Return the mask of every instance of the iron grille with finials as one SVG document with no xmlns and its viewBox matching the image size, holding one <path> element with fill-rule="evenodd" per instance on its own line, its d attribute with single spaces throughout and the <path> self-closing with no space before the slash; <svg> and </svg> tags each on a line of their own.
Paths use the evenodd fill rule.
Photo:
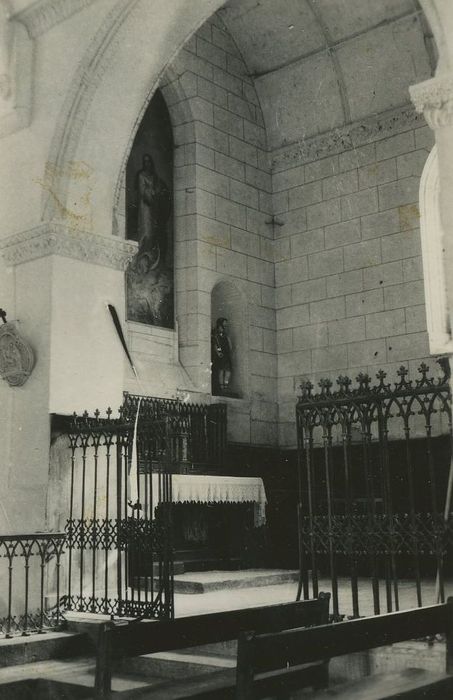
<svg viewBox="0 0 453 700">
<path fill-rule="evenodd" d="M 339 617 L 339 580 L 348 579 L 351 592 L 353 617 L 359 617 L 359 586 L 371 585 L 374 613 L 380 614 L 382 593 L 385 598 L 387 611 L 399 610 L 401 580 L 415 582 L 416 604 L 422 606 L 428 593 L 443 602 L 445 593 L 446 567 L 453 549 L 453 516 L 451 512 L 452 471 L 451 462 L 451 394 L 447 372 L 438 378 L 430 377 L 428 365 L 421 363 L 416 380 L 409 380 L 407 367 L 401 366 L 396 383 L 388 383 L 386 372 L 379 370 L 375 384 L 367 374 L 359 373 L 355 388 L 350 378 L 341 375 L 337 380 L 337 389 L 332 391 L 333 382 L 325 378 L 319 382 L 320 392 L 314 393 L 311 381 L 303 381 L 296 409 L 299 464 L 299 503 L 298 508 L 300 571 L 298 597 L 308 598 L 311 584 L 313 597 L 317 597 L 320 577 L 327 577 L 331 580 L 334 617 Z"/>
<path fill-rule="evenodd" d="M 66 527 L 67 563 L 67 609 L 120 616 L 140 616 L 152 618 L 173 617 L 172 545 L 171 538 L 171 457 L 169 453 L 170 438 L 165 420 L 139 420 L 137 434 L 137 463 L 143 465 L 149 460 L 149 466 L 142 475 L 134 464 L 133 446 L 135 417 L 129 408 L 121 407 L 118 418 L 113 418 L 110 408 L 103 418 L 98 411 L 91 417 L 86 413 L 78 418 L 75 414 L 66 426 L 70 444 L 71 464 L 69 515 Z"/>
<path fill-rule="evenodd" d="M 174 400 L 126 394 L 117 419 L 109 408 L 103 418 L 97 410 L 92 417 L 85 412 L 82 416 L 58 417 L 58 429 L 68 435 L 70 452 L 70 482 L 69 515 L 66 526 L 67 570 L 67 609 L 122 616 L 169 618 L 173 617 L 173 538 L 172 515 L 172 473 L 215 470 L 223 464 L 226 441 L 226 408 L 224 404 L 200 405 Z"/>
<path fill-rule="evenodd" d="M 222 403 L 214 404 L 196 404 L 173 399 L 163 399 L 152 397 L 143 397 L 126 393 L 123 408 L 123 417 L 134 421 L 139 401 L 140 403 L 140 421 L 166 420 L 168 427 L 167 434 L 172 436 L 171 453 L 175 471 L 185 471 L 196 472 L 202 470 L 204 474 L 211 470 L 215 471 L 223 465 L 227 438 L 227 405 Z"/>
<path fill-rule="evenodd" d="M 60 595 L 63 591 L 61 583 L 61 568 L 65 547 L 65 533 L 26 533 L 18 534 L 0 535 L 0 575 L 3 585 L 0 607 L 0 633 L 9 639 L 17 634 L 26 636 L 32 633 L 42 633 L 47 630 L 60 628 L 64 620 L 63 612 L 66 598 Z"/>
</svg>

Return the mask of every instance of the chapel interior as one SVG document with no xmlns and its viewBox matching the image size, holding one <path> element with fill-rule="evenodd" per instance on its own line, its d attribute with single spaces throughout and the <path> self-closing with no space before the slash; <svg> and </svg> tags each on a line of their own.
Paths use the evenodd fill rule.
<svg viewBox="0 0 453 700">
<path fill-rule="evenodd" d="M 448 698 L 453 686 L 453 557 L 451 398 L 453 219 L 453 5 L 447 0 L 65 0 L 0 0 L 0 378 L 0 698 L 186 698 Z"/>
</svg>

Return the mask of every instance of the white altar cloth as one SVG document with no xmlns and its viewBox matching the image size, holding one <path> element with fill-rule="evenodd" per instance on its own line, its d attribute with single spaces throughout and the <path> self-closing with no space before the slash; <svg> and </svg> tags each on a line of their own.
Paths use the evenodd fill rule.
<svg viewBox="0 0 453 700">
<path fill-rule="evenodd" d="M 265 524 L 265 508 L 267 501 L 263 481 L 260 477 L 239 477 L 210 475 L 174 474 L 172 478 L 172 501 L 176 503 L 245 503 L 249 502 L 255 504 L 255 527 Z M 153 490 L 156 494 L 158 474 L 153 474 Z"/>
</svg>

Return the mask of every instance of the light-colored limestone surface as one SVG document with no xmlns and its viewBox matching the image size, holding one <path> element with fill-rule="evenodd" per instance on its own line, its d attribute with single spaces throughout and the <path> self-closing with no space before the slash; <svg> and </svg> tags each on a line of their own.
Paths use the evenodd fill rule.
<svg viewBox="0 0 453 700">
<path fill-rule="evenodd" d="M 210 401 L 210 328 L 219 299 L 226 298 L 234 329 L 241 399 L 228 399 L 230 441 L 287 447 L 295 446 L 294 405 L 301 376 L 320 377 L 383 368 L 392 373 L 404 363 L 412 374 L 429 354 L 419 232 L 419 187 L 421 172 L 435 139 L 438 145 L 441 218 L 445 232 L 446 261 L 453 260 L 451 237 L 452 199 L 451 70 L 453 9 L 449 0 L 359 0 L 229 0 L 172 1 L 148 0 L 11 0 L 11 21 L 19 25 L 33 51 L 31 65 L 18 49 L 6 54 L 10 78 L 22 71 L 32 87 L 28 101 L 9 108 L 29 106 L 29 120 L 0 138 L 1 248 L 9 241 L 0 260 L 0 302 L 36 350 L 37 365 L 28 383 L 17 391 L 0 384 L 0 428 L 3 519 L 15 529 L 26 520 L 32 528 L 44 524 L 48 475 L 49 413 L 119 406 L 124 389 Z M 124 240 L 124 168 L 142 113 L 159 84 L 169 105 L 175 140 L 175 231 L 177 328 L 169 333 L 126 326 L 123 265 L 128 254 Z M 140 372 L 141 386 L 134 382 L 105 311 L 106 300 L 116 304 Z M 30 231 L 62 231 L 62 241 L 36 241 Z M 415 109 L 410 103 L 409 85 L 419 86 Z M 448 309 L 453 298 L 451 275 L 446 272 Z M 80 243 L 92 234 L 94 245 Z"/>
</svg>

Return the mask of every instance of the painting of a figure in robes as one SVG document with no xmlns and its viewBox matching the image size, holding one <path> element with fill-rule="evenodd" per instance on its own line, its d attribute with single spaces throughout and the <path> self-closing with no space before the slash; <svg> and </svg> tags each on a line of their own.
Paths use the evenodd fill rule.
<svg viewBox="0 0 453 700">
<path fill-rule="evenodd" d="M 167 107 L 160 92 L 156 91 L 145 113 L 132 147 L 126 170 L 126 238 L 138 241 L 138 250 L 126 273 L 127 319 L 133 321 L 166 328 L 174 329 L 173 201 L 173 145 L 171 125 Z"/>
</svg>

